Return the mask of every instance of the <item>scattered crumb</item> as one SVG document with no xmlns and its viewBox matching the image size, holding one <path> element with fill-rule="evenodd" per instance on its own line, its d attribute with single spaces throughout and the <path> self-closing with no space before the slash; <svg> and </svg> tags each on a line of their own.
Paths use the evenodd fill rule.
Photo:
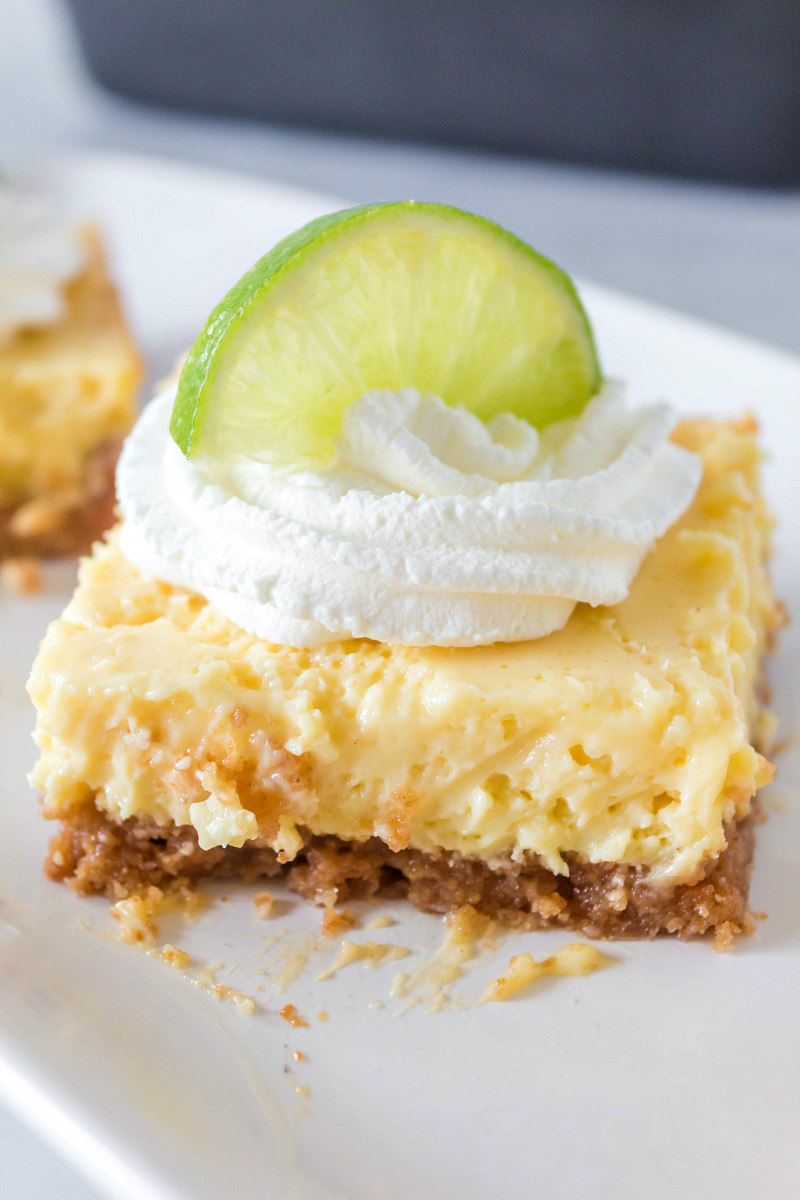
<svg viewBox="0 0 800 1200">
<path fill-rule="evenodd" d="M 392 981 L 391 996 L 396 997 L 405 997 L 408 993 L 408 989 L 409 975 L 403 972 L 397 972 Z"/>
<path fill-rule="evenodd" d="M 307 961 L 307 954 L 298 952 L 287 959 L 282 969 L 273 982 L 273 989 L 278 993 L 282 993 L 294 982 L 300 977 Z"/>
<path fill-rule="evenodd" d="M 294 1089 L 295 1093 L 299 1096 L 306 1098 L 309 1096 L 309 1088 L 304 1085 L 296 1085 Z"/>
<path fill-rule="evenodd" d="M 373 1001 L 369 1004 L 369 1008 L 375 1010 L 379 1010 L 385 1007 L 384 1002 L 378 999 Z"/>
<path fill-rule="evenodd" d="M 219 962 L 215 962 L 201 967 L 197 970 L 196 977 L 196 982 L 199 987 L 211 990 L 216 983 L 216 975 L 221 969 L 223 964 Z"/>
<path fill-rule="evenodd" d="M 316 976 L 318 981 L 327 980 L 344 967 L 356 961 L 363 960 L 368 968 L 374 969 L 388 962 L 392 962 L 407 956 L 410 952 L 407 948 L 390 944 L 382 944 L 370 941 L 358 944 L 344 939 L 338 956 L 331 965 Z"/>
<path fill-rule="evenodd" d="M 275 898 L 273 894 L 267 891 L 262 891 L 253 896 L 253 902 L 256 908 L 256 920 L 263 920 L 268 919 L 273 913 L 275 902 Z"/>
<path fill-rule="evenodd" d="M 36 559 L 28 557 L 19 557 L 5 560 L 0 567 L 0 576 L 6 589 L 10 592 L 17 595 L 33 595 L 42 591 L 44 583 L 41 567 Z"/>
<path fill-rule="evenodd" d="M 545 976 L 585 976 L 615 961 L 595 948 L 582 943 L 573 943 L 555 955 L 538 962 L 528 953 L 512 956 L 505 974 L 487 984 L 479 1003 L 506 1000 L 533 982 Z"/>
<path fill-rule="evenodd" d="M 412 993 L 421 991 L 422 995 L 416 995 L 415 1004 L 425 997 L 429 1002 L 428 1012 L 437 1012 L 447 1005 L 455 1005 L 450 996 L 451 986 L 464 975 L 466 965 L 474 960 L 476 942 L 488 936 L 494 937 L 493 922 L 468 904 L 451 911 L 445 918 L 445 934 L 442 944 L 433 955 L 423 961 L 408 975 L 400 973 L 394 977 L 391 994 L 397 998 L 411 997 Z M 394 1015 L 402 1015 L 413 1005 L 405 1004 Z"/>
<path fill-rule="evenodd" d="M 206 905 L 206 898 L 188 885 L 181 885 L 166 893 L 154 885 L 140 893 L 120 899 L 110 909 L 111 915 L 120 924 L 116 937 L 119 942 L 136 944 L 144 948 L 149 955 L 159 957 L 173 969 L 185 971 L 191 961 L 191 955 L 168 942 L 159 949 L 156 945 L 158 927 L 155 920 L 156 915 L 176 911 L 192 921 Z M 255 1000 L 238 989 L 216 982 L 216 976 L 223 966 L 220 961 L 206 965 L 201 965 L 185 976 L 199 988 L 208 992 L 216 998 L 231 1004 L 248 1016 L 256 1011 Z"/>
<path fill-rule="evenodd" d="M 420 1003 L 421 998 L 416 995 L 409 995 L 401 1006 L 395 1011 L 394 1016 L 397 1017 L 402 1017 L 413 1008 Z"/>
<path fill-rule="evenodd" d="M 328 1014 L 324 1011 L 320 1011 L 317 1015 L 317 1021 L 322 1022 L 326 1022 L 328 1019 Z"/>
<path fill-rule="evenodd" d="M 379 914 L 369 920 L 365 926 L 366 930 L 371 931 L 383 928 L 387 928 L 395 923 L 387 914 Z"/>
<path fill-rule="evenodd" d="M 355 920 L 351 912 L 346 909 L 338 910 L 332 905 L 326 905 L 323 912 L 321 924 L 321 931 L 324 938 L 334 938 L 354 927 Z"/>
<path fill-rule="evenodd" d="M 303 1052 L 299 1050 L 295 1050 L 293 1053 L 293 1058 L 295 1062 L 300 1062 L 304 1061 L 306 1057 Z"/>
<path fill-rule="evenodd" d="M 223 984 L 217 984 L 211 989 L 213 995 L 217 998 L 233 1005 L 246 1015 L 253 1015 L 255 1011 L 255 1002 L 252 997 L 247 996 L 239 990 Z"/>
<path fill-rule="evenodd" d="M 181 970 L 187 966 L 190 960 L 190 955 L 186 952 L 179 949 L 168 943 L 161 948 L 160 957 L 169 965 L 175 969 Z"/>
<path fill-rule="evenodd" d="M 468 961 L 472 956 L 475 940 L 487 935 L 488 928 L 493 924 L 490 919 L 476 910 L 470 905 L 464 905 L 446 914 L 445 921 L 447 932 L 443 948 L 445 960 L 453 964 Z"/>
<path fill-rule="evenodd" d="M 120 926 L 117 938 L 120 942 L 128 944 L 138 944 L 150 947 L 154 946 L 158 928 L 154 919 L 162 904 L 164 897 L 163 891 L 159 888 L 150 886 L 145 892 L 117 901 L 110 909 L 111 916 Z"/>
<path fill-rule="evenodd" d="M 297 1011 L 294 1005 L 288 1003 L 280 1011 L 279 1016 L 292 1026 L 296 1028 L 308 1027 L 308 1023 Z"/>
</svg>

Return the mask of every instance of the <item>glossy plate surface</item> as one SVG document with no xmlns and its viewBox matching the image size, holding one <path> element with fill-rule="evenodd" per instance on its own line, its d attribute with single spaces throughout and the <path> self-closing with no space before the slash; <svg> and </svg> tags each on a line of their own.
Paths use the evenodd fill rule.
<svg viewBox="0 0 800 1200">
<path fill-rule="evenodd" d="M 797 627 L 786 631 L 771 676 L 787 749 L 779 759 L 779 784 L 769 791 L 770 821 L 760 832 L 752 904 L 770 915 L 754 938 L 726 956 L 704 944 L 648 943 L 611 946 L 617 965 L 586 979 L 546 980 L 507 1004 L 428 1014 L 424 1002 L 397 1018 L 402 1002 L 389 996 L 393 974 L 416 964 L 442 941 L 442 923 L 401 904 L 362 908 L 353 941 L 398 942 L 415 956 L 371 972 L 357 962 L 323 983 L 313 978 L 335 955 L 338 943 L 319 938 L 320 915 L 288 897 L 274 920 L 256 922 L 250 888 L 220 888 L 198 924 L 164 921 L 160 938 L 190 950 L 196 964 L 223 963 L 216 978 L 255 997 L 259 1011 L 250 1018 L 192 985 L 191 976 L 100 935 L 111 927 L 105 900 L 78 900 L 39 872 L 48 833 L 24 778 L 34 758 L 24 679 L 47 623 L 61 611 L 75 580 L 69 564 L 49 569 L 45 593 L 28 599 L 0 595 L 0 731 L 4 769 L 0 796 L 0 1095 L 111 1196 L 188 1200 L 298 1197 L 302 1200 L 481 1200 L 522 1197 L 673 1200 L 721 1194 L 732 1200 L 796 1198 L 800 1193 L 800 1040 L 797 1034 L 800 954 L 797 896 L 800 820 L 793 798 L 800 776 L 796 712 Z M 96 215 L 108 233 L 116 274 L 155 379 L 166 372 L 225 290 L 278 238 L 341 201 L 168 163 L 103 156 L 51 163 L 47 173 L 79 216 Z M 685 414 L 756 412 L 764 426 L 770 498 L 782 519 L 774 564 L 778 591 L 791 604 L 800 591 L 796 456 L 800 426 L 800 359 L 588 284 L 582 288 L 607 373 L 628 377 L 637 395 L 667 397 Z M 520 950 L 542 958 L 570 941 L 568 934 L 511 935 L 454 987 L 467 1001 Z M 294 1028 L 277 1014 L 289 1002 L 308 1020 L 308 1027 Z M 395 924 L 367 933 L 367 920 L 386 910 Z"/>
</svg>

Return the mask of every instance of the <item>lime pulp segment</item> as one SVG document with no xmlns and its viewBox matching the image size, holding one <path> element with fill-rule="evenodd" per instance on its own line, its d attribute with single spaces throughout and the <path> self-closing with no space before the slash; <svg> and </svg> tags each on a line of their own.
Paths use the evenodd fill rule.
<svg viewBox="0 0 800 1200">
<path fill-rule="evenodd" d="M 357 207 L 321 217 L 275 245 L 219 303 L 193 347 L 180 378 L 171 424 L 172 436 L 191 460 L 217 460 L 239 452 L 291 461 L 329 459 L 345 407 L 368 390 L 413 387 L 436 395 L 485 419 L 509 411 L 539 427 L 580 412 L 600 383 L 600 369 L 589 323 L 569 276 L 522 241 L 486 219 L 442 205 L 408 202 Z"/>
</svg>

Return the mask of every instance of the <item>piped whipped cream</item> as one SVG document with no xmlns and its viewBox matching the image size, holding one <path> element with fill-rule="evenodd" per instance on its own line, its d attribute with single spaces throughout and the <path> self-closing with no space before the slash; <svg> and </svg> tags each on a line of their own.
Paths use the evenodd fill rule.
<svg viewBox="0 0 800 1200">
<path fill-rule="evenodd" d="M 333 464 L 316 470 L 293 468 L 241 455 L 208 467 L 185 459 L 167 431 L 175 388 L 153 400 L 124 446 L 118 469 L 118 494 L 123 514 L 121 550 L 142 572 L 199 592 L 242 629 L 273 643 L 306 647 L 353 636 L 406 645 L 473 646 L 538 638 L 564 626 L 578 601 L 601 606 L 623 600 L 645 554 L 690 505 L 701 476 L 701 460 L 668 440 L 677 419 L 667 404 L 630 408 L 620 385 L 607 383 L 579 416 L 539 431 L 508 413 L 485 424 L 470 413 L 412 389 L 368 392 L 346 410 Z"/>
<path fill-rule="evenodd" d="M 85 260 L 85 251 L 76 228 L 59 213 L 51 200 L 40 194 L 0 183 L 0 344 L 9 340 L 21 329 L 51 324 L 61 318 L 65 313 L 64 285 L 79 272 Z"/>
</svg>

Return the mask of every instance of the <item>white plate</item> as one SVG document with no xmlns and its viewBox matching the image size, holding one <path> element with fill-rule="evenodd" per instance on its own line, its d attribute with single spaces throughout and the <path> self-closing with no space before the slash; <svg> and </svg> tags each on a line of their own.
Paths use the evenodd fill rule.
<svg viewBox="0 0 800 1200">
<path fill-rule="evenodd" d="M 797 1030 L 800 960 L 796 889 L 800 827 L 796 810 L 775 813 L 760 833 L 752 903 L 770 914 L 755 938 L 723 957 L 704 944 L 648 943 L 613 946 L 619 965 L 584 980 L 549 980 L 510 1003 L 430 1015 L 421 1005 L 397 1020 L 389 991 L 393 967 L 370 972 L 355 964 L 323 984 L 312 978 L 336 944 L 312 951 L 308 969 L 279 997 L 272 992 L 270 975 L 252 974 L 264 957 L 263 938 L 286 926 L 310 942 L 319 932 L 319 913 L 297 903 L 272 923 L 254 922 L 250 889 L 235 887 L 195 927 L 163 929 L 204 962 L 223 961 L 223 979 L 257 996 L 262 1011 L 249 1018 L 223 1005 L 159 962 L 79 927 L 107 928 L 106 902 L 77 899 L 39 873 L 48 831 L 23 778 L 33 759 L 24 682 L 39 639 L 70 593 L 74 572 L 69 564 L 49 571 L 46 593 L 33 599 L 0 599 L 0 731 L 4 769 L 0 800 L 5 837 L 0 848 L 0 1089 L 5 1099 L 112 1196 L 190 1198 L 301 1197 L 305 1200 L 482 1200 L 519 1197 L 682 1200 L 714 1194 L 737 1200 L 794 1198 L 800 1193 L 800 1041 Z M 334 203 L 289 189 L 164 163 L 107 157 L 72 159 L 51 166 L 51 175 L 76 212 L 99 216 L 110 238 L 118 280 L 156 377 L 191 339 L 219 296 L 275 239 Z M 687 413 L 735 414 L 753 408 L 764 424 L 771 498 L 783 517 L 775 569 L 779 593 L 790 601 L 798 594 L 797 449 L 800 360 L 588 284 L 583 288 L 608 373 L 626 376 L 644 393 L 662 393 Z M 471 997 L 512 952 L 550 953 L 568 939 L 550 934 L 515 935 L 455 990 Z M 355 932 L 421 949 L 442 937 L 439 920 L 397 903 L 394 925 L 379 934 Z M 784 636 L 773 676 L 784 732 L 793 732 L 792 671 L 799 647 L 796 627 Z M 292 1029 L 276 1013 L 289 1000 L 311 1020 L 307 1029 Z M 780 760 L 784 788 L 798 779 L 798 755 Z"/>
</svg>

